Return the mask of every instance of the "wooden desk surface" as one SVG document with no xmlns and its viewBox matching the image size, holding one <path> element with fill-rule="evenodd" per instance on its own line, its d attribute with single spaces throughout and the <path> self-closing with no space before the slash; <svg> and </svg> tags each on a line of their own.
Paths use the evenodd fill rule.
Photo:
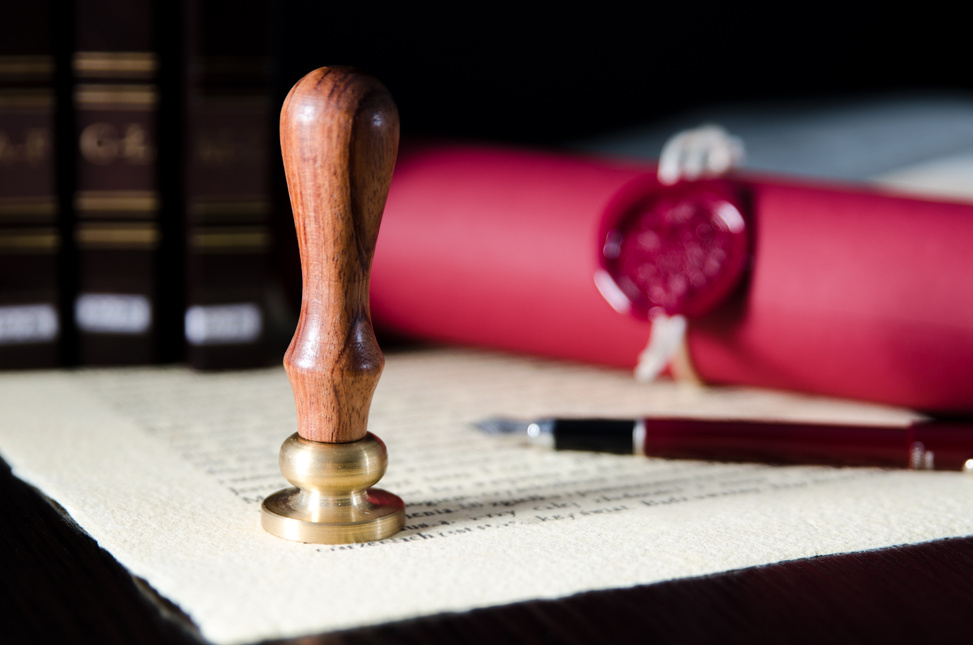
<svg viewBox="0 0 973 645">
<path fill-rule="evenodd" d="M 537 601 L 458 614 L 449 614 L 289 641 L 302 644 L 471 643 L 667 643 L 702 642 L 743 643 L 776 642 L 803 643 L 844 642 L 867 643 L 965 642 L 973 631 L 973 541 L 973 537 L 845 555 L 819 557 L 716 575 L 618 590 L 585 593 L 557 601 Z M 153 599 L 114 559 L 78 530 L 3 464 L 0 486 L 5 511 L 0 519 L 0 615 L 3 619 L 0 643 L 172 643 L 197 644 L 201 641 L 177 610 Z"/>
</svg>

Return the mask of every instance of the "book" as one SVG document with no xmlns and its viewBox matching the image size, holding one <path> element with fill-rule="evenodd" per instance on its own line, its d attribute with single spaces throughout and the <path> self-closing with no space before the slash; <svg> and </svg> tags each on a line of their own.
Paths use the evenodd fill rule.
<svg viewBox="0 0 973 645">
<path fill-rule="evenodd" d="M 166 4 L 147 0 L 124 2 L 112 0 L 76 0 L 75 51 L 72 59 L 76 147 L 76 174 L 74 204 L 77 257 L 77 291 L 74 302 L 78 361 L 83 364 L 134 364 L 173 360 L 176 331 L 170 322 L 173 303 L 179 301 L 182 287 L 177 259 L 169 248 L 178 248 L 179 224 L 163 188 L 170 179 L 159 170 L 164 166 L 159 143 L 171 134 L 163 118 L 166 110 L 160 96 L 160 45 Z"/>
<path fill-rule="evenodd" d="M 0 42 L 0 368 L 52 367 L 62 362 L 62 315 L 60 273 L 62 211 L 58 196 L 57 155 L 57 125 L 56 58 L 53 19 L 49 2 L 32 3 L 5 3 L 0 10 L 0 24 L 15 25 Z"/>
<path fill-rule="evenodd" d="M 185 114 L 182 139 L 185 232 L 184 265 L 186 290 L 184 311 L 185 357 L 189 364 L 201 370 L 251 367 L 268 364 L 268 300 L 273 202 L 271 195 L 272 162 L 276 154 L 276 110 L 270 96 L 272 62 L 271 47 L 273 21 L 268 1 L 226 2 L 200 0 L 186 3 L 183 24 L 185 48 L 181 84 Z"/>
</svg>

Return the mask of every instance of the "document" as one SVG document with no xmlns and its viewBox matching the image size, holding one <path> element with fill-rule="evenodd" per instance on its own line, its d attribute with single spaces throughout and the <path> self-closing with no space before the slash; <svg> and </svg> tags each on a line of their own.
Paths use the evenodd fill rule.
<svg viewBox="0 0 973 645">
<path fill-rule="evenodd" d="M 391 353 L 373 401 L 368 428 L 388 445 L 390 466 L 379 486 L 400 495 L 407 504 L 405 530 L 377 543 L 329 546 L 293 543 L 269 535 L 260 527 L 260 500 L 287 484 L 278 472 L 277 457 L 282 440 L 297 430 L 293 398 L 283 369 L 204 375 L 179 366 L 0 374 L 0 453 L 17 475 L 49 496 L 123 565 L 187 614 L 207 640 L 229 644 L 296 636 L 484 607 L 709 574 L 781 561 L 973 534 L 973 478 L 960 473 L 695 462 L 530 449 L 516 439 L 482 435 L 470 423 L 486 417 L 687 415 L 894 424 L 907 424 L 917 416 L 899 409 L 774 392 L 662 382 L 637 384 L 628 372 L 471 350 L 434 348 Z"/>
</svg>

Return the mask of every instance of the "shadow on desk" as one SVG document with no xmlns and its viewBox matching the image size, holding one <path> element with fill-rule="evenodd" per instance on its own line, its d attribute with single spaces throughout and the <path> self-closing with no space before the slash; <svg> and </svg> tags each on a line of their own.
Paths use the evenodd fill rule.
<svg viewBox="0 0 973 645">
<path fill-rule="evenodd" d="M 743 643 L 777 642 L 800 643 L 846 642 L 867 643 L 964 642 L 973 626 L 973 539 L 969 537 L 854 554 L 813 558 L 716 575 L 624 589 L 586 593 L 555 601 L 539 601 L 419 619 L 280 642 L 285 643 L 347 645 L 445 643 L 675 643 L 698 642 Z M 0 496 L 5 502 L 0 525 L 0 614 L 3 620 L 3 643 L 203 643 L 191 624 L 178 610 L 157 597 L 30 487 L 14 477 L 1 460 Z"/>
</svg>

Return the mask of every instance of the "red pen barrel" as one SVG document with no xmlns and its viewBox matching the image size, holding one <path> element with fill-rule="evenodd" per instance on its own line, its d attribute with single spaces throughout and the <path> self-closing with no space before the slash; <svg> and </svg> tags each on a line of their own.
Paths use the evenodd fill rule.
<svg viewBox="0 0 973 645">
<path fill-rule="evenodd" d="M 930 421 L 899 427 L 805 424 L 750 421 L 653 418 L 645 420 L 644 454 L 651 457 L 788 464 L 818 464 L 823 465 L 888 467 L 961 471 L 973 469 L 973 427 L 970 422 Z"/>
<path fill-rule="evenodd" d="M 787 464 L 814 464 L 843 466 L 908 467 L 910 462 L 910 428 L 804 424 L 723 420 L 700 420 L 654 418 L 645 420 L 644 454 L 652 457 Z"/>
<path fill-rule="evenodd" d="M 914 424 L 911 428 L 913 432 L 910 443 L 910 450 L 921 451 L 930 462 L 930 467 L 940 470 L 973 470 L 973 424 L 968 421 L 931 421 Z"/>
</svg>

